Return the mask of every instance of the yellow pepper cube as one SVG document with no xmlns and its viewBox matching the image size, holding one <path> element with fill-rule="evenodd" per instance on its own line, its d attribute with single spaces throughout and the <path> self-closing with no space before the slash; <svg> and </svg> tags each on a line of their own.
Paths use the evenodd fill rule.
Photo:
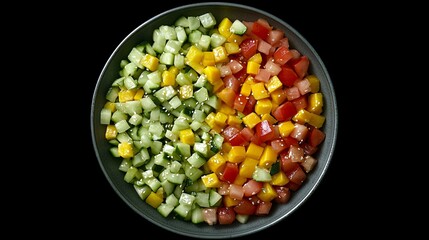
<svg viewBox="0 0 429 240">
<path fill-rule="evenodd" d="M 239 116 L 233 115 L 228 115 L 228 117 L 227 124 L 233 126 L 239 127 L 241 125 L 242 121 L 243 120 L 238 117 Z"/>
<path fill-rule="evenodd" d="M 106 127 L 105 136 L 106 139 L 109 140 L 115 139 L 117 136 L 118 132 L 115 126 L 111 124 Z"/>
<path fill-rule="evenodd" d="M 163 197 L 160 197 L 159 194 L 155 193 L 156 192 L 151 192 L 145 200 L 146 204 L 147 203 L 154 208 L 157 208 L 163 201 Z"/>
<path fill-rule="evenodd" d="M 240 162 L 239 171 L 239 176 L 246 178 L 252 178 L 253 172 L 255 171 L 255 167 L 258 165 L 259 161 L 259 160 L 250 157 L 246 157 L 244 161 L 241 164 Z"/>
<path fill-rule="evenodd" d="M 220 80 L 221 82 L 221 74 L 219 69 L 215 66 L 206 66 L 203 71 L 203 72 L 206 76 L 208 81 L 212 84 Z"/>
<path fill-rule="evenodd" d="M 226 42 L 224 45 L 228 55 L 239 53 L 241 51 L 238 43 L 232 42 Z"/>
<path fill-rule="evenodd" d="M 257 53 L 250 57 L 248 61 L 256 62 L 257 63 L 261 64 L 262 62 L 262 57 L 261 53 L 257 52 L 259 53 Z"/>
<path fill-rule="evenodd" d="M 252 142 L 251 142 L 247 148 L 246 155 L 246 156 L 254 159 L 258 159 L 259 160 L 262 155 L 263 151 L 264 151 L 264 147 L 258 145 Z"/>
<path fill-rule="evenodd" d="M 224 142 L 222 145 L 221 151 L 226 154 L 227 153 L 229 152 L 232 146 L 229 142 Z"/>
<path fill-rule="evenodd" d="M 133 100 L 137 90 L 135 89 L 124 89 L 120 91 L 119 90 L 118 97 L 119 102 L 125 102 Z"/>
<path fill-rule="evenodd" d="M 199 49 L 199 48 L 194 45 L 192 45 L 189 49 L 186 55 L 186 60 L 190 62 L 201 63 L 203 58 L 203 51 Z"/>
<path fill-rule="evenodd" d="M 246 177 L 244 177 L 239 174 L 238 174 L 235 179 L 233 183 L 234 184 L 242 186 L 246 181 L 247 183 L 248 178 Z"/>
<path fill-rule="evenodd" d="M 161 86 L 174 86 L 176 83 L 176 74 L 172 71 L 167 70 L 162 72 L 162 81 Z"/>
<path fill-rule="evenodd" d="M 219 24 L 218 29 L 219 33 L 226 38 L 228 38 L 231 34 L 230 28 L 232 24 L 232 21 L 228 18 L 224 17 Z"/>
<path fill-rule="evenodd" d="M 216 154 L 209 158 L 207 162 L 207 165 L 210 170 L 215 173 L 216 173 L 225 165 L 226 161 L 226 159 L 220 153 L 216 153 Z"/>
<path fill-rule="evenodd" d="M 226 207 L 232 207 L 238 205 L 240 201 L 240 199 L 235 199 L 228 195 L 224 195 L 222 201 L 223 201 L 223 205 Z"/>
<path fill-rule="evenodd" d="M 187 99 L 193 97 L 193 85 L 191 84 L 187 85 L 185 85 L 181 86 L 179 90 L 179 94 L 181 99 Z"/>
<path fill-rule="evenodd" d="M 273 187 L 270 183 L 265 182 L 263 185 L 262 189 L 257 195 L 261 200 L 269 202 L 276 198 L 278 196 L 277 193 Z"/>
<path fill-rule="evenodd" d="M 265 89 L 265 84 L 263 82 L 259 82 L 252 85 L 251 84 L 252 93 L 256 100 L 264 99 L 265 98 L 269 98 L 270 96 L 270 95 L 266 88 Z"/>
<path fill-rule="evenodd" d="M 272 181 L 270 183 L 275 186 L 283 186 L 287 184 L 290 180 L 289 179 L 283 171 L 279 171 L 279 172 L 273 175 L 272 177 Z"/>
<path fill-rule="evenodd" d="M 216 47 L 212 50 L 214 54 L 215 58 L 215 62 L 218 63 L 223 63 L 228 61 L 228 54 L 224 46 L 219 46 L 217 47 Z"/>
<path fill-rule="evenodd" d="M 194 132 L 189 128 L 190 129 L 185 129 L 180 131 L 179 134 L 179 138 L 182 143 L 185 143 L 190 145 L 194 145 L 195 141 L 195 139 Z"/>
<path fill-rule="evenodd" d="M 271 165 L 277 161 L 278 155 L 272 147 L 271 145 L 267 145 L 264 149 L 264 150 L 260 159 L 259 160 L 259 166 L 268 169 L 272 166 Z"/>
<path fill-rule="evenodd" d="M 319 92 L 320 90 L 320 81 L 318 77 L 312 74 L 305 77 L 309 80 L 310 84 L 310 90 L 311 88 L 310 92 L 315 93 Z"/>
<path fill-rule="evenodd" d="M 250 96 L 251 92 L 251 85 L 249 83 L 245 82 L 242 85 L 240 92 L 242 95 L 246 96 Z"/>
<path fill-rule="evenodd" d="M 325 120 L 325 116 L 319 115 L 312 113 L 310 113 L 312 116 L 309 122 L 308 123 L 313 126 L 317 128 L 321 128 L 323 125 Z"/>
<path fill-rule="evenodd" d="M 259 123 L 261 122 L 261 120 L 259 116 L 254 112 L 251 113 L 242 118 L 244 124 L 251 129 Z"/>
<path fill-rule="evenodd" d="M 203 175 L 201 178 L 202 181 L 206 188 L 219 188 L 221 185 L 221 183 L 219 179 L 216 174 L 217 173 L 209 173 L 211 174 Z"/>
<path fill-rule="evenodd" d="M 141 59 L 140 62 L 142 65 L 151 71 L 153 71 L 157 70 L 159 63 L 159 59 L 156 57 L 149 54 L 145 54 Z"/>
<path fill-rule="evenodd" d="M 224 81 L 223 83 L 222 79 L 218 79 L 218 80 L 212 83 L 213 87 L 213 92 L 216 92 L 214 93 L 221 91 L 224 87 Z"/>
<path fill-rule="evenodd" d="M 143 88 L 141 88 L 137 90 L 133 98 L 134 100 L 138 100 L 142 99 L 143 95 L 144 97 L 144 92 Z"/>
<path fill-rule="evenodd" d="M 290 135 L 290 134 L 294 129 L 294 124 L 290 121 L 284 121 L 286 122 L 282 122 L 279 124 L 278 125 L 279 132 L 282 137 L 286 137 Z"/>
<path fill-rule="evenodd" d="M 204 67 L 200 62 L 194 61 L 190 61 L 184 60 L 186 61 L 185 63 L 197 72 L 197 73 L 202 74 L 204 69 Z"/>
<path fill-rule="evenodd" d="M 246 155 L 246 150 L 244 146 L 232 146 L 227 156 L 227 160 L 234 163 L 239 163 L 243 161 L 245 159 Z"/>
<path fill-rule="evenodd" d="M 221 127 L 225 127 L 226 126 L 226 122 L 228 118 L 228 115 L 224 113 L 220 112 L 217 112 L 214 119 L 216 124 Z"/>
<path fill-rule="evenodd" d="M 276 76 L 272 76 L 266 84 L 266 87 L 269 93 L 271 93 L 278 89 L 282 88 L 283 84 L 280 79 Z"/>
<path fill-rule="evenodd" d="M 228 36 L 226 41 L 232 43 L 237 43 L 238 45 L 243 41 L 245 37 L 241 36 L 237 34 L 231 34 L 229 37 Z"/>
<path fill-rule="evenodd" d="M 260 64 L 254 61 L 248 61 L 246 71 L 247 74 L 250 74 L 255 75 L 259 73 Z"/>
<path fill-rule="evenodd" d="M 244 83 L 246 83 L 250 85 L 251 86 L 256 83 L 257 83 L 255 80 L 254 76 L 250 75 L 248 75 L 245 80 Z"/>
<path fill-rule="evenodd" d="M 213 112 L 211 112 L 206 116 L 205 121 L 212 129 L 216 124 L 215 122 L 215 118 L 216 114 Z"/>
<path fill-rule="evenodd" d="M 216 64 L 215 59 L 214 53 L 210 51 L 205 51 L 207 52 L 203 52 L 203 55 L 202 64 L 204 67 L 207 66 L 214 66 Z"/>
<path fill-rule="evenodd" d="M 272 124 L 276 124 L 278 122 L 277 119 L 276 119 L 269 113 L 265 114 L 263 114 L 261 118 L 262 121 L 266 120 L 270 123 Z"/>
<path fill-rule="evenodd" d="M 322 113 L 323 107 L 323 97 L 322 93 L 318 92 L 320 93 L 313 93 L 308 96 L 308 105 L 306 109 L 310 112 L 320 115 Z"/>
<path fill-rule="evenodd" d="M 116 111 L 116 104 L 113 102 L 107 101 L 103 107 L 104 108 L 109 109 L 112 113 Z"/>
<path fill-rule="evenodd" d="M 130 158 L 134 156 L 133 145 L 131 143 L 127 142 L 122 142 L 118 144 L 118 154 L 123 158 Z"/>
<path fill-rule="evenodd" d="M 272 103 L 270 99 L 266 98 L 257 101 L 255 107 L 255 112 L 260 115 L 268 114 L 271 113 L 272 107 Z"/>
<path fill-rule="evenodd" d="M 236 110 L 233 108 L 229 106 L 223 102 L 222 102 L 219 109 L 216 111 L 224 113 L 228 115 L 232 115 L 236 113 Z"/>
<path fill-rule="evenodd" d="M 280 88 L 274 91 L 270 94 L 273 104 L 279 105 L 284 102 L 287 98 L 287 96 L 284 92 L 283 88 Z"/>
</svg>

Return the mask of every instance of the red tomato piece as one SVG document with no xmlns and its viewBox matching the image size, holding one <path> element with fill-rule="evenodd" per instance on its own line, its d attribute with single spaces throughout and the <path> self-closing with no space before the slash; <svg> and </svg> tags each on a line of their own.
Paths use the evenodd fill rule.
<svg viewBox="0 0 429 240">
<path fill-rule="evenodd" d="M 283 84 L 288 87 L 292 87 L 293 86 L 295 81 L 299 78 L 295 71 L 291 68 L 286 66 L 282 66 L 281 69 L 281 70 L 278 75 L 278 77 Z"/>
<path fill-rule="evenodd" d="M 239 172 L 238 165 L 234 163 L 230 162 L 226 162 L 226 164 L 220 177 L 221 180 L 230 183 L 234 182 Z"/>
<path fill-rule="evenodd" d="M 249 179 L 244 185 L 243 183 L 244 195 L 246 197 L 247 197 L 255 195 L 261 191 L 263 186 L 263 184 L 262 182 L 258 182 L 252 179 Z"/>
<path fill-rule="evenodd" d="M 257 39 L 249 38 L 245 38 L 240 44 L 241 53 L 246 60 L 247 60 L 255 54 L 256 54 L 258 46 L 258 41 Z M 242 68 L 245 69 L 245 68 L 246 67 Z"/>
<path fill-rule="evenodd" d="M 302 79 L 307 73 L 308 68 L 310 63 L 308 57 L 305 55 L 303 55 L 298 58 L 294 59 L 291 59 L 288 63 L 288 65 L 292 66 L 298 76 L 298 77 Z"/>
<path fill-rule="evenodd" d="M 256 205 L 253 204 L 250 200 L 246 199 L 241 199 L 237 205 L 233 207 L 234 211 L 238 214 L 249 215 L 254 215 L 256 210 Z"/>
<path fill-rule="evenodd" d="M 267 120 L 264 120 L 256 125 L 254 128 L 255 128 L 255 136 L 260 140 L 258 141 L 265 142 L 274 139 L 276 135 L 275 132 L 273 125 Z"/>
<path fill-rule="evenodd" d="M 232 208 L 228 207 L 218 207 L 217 210 L 218 223 L 222 225 L 228 224 L 232 224 L 235 220 L 236 214 L 234 210 Z"/>
<path fill-rule="evenodd" d="M 325 135 L 326 135 L 323 131 L 317 128 L 311 128 L 310 131 L 308 139 L 308 142 L 310 146 L 315 147 L 319 145 L 325 139 Z"/>
<path fill-rule="evenodd" d="M 281 46 L 277 48 L 273 55 L 274 59 L 275 62 L 281 65 L 283 65 L 288 61 L 293 58 L 293 53 L 285 46 Z"/>
<path fill-rule="evenodd" d="M 245 115 L 247 115 L 253 112 L 257 101 L 256 100 L 253 95 L 249 95 L 251 96 L 248 96 L 248 99 L 245 107 L 242 112 Z"/>
<path fill-rule="evenodd" d="M 266 40 L 268 36 L 271 29 L 257 21 L 255 21 L 252 26 L 251 32 L 257 36 L 264 40 Z"/>
<path fill-rule="evenodd" d="M 272 114 L 279 122 L 287 121 L 291 119 L 297 112 L 297 110 L 295 106 L 292 102 L 288 101 L 286 101 L 275 109 Z"/>
<path fill-rule="evenodd" d="M 240 94 L 236 95 L 234 103 L 234 109 L 235 109 L 240 112 L 243 112 L 245 108 L 248 101 L 248 97 L 244 95 Z"/>
</svg>

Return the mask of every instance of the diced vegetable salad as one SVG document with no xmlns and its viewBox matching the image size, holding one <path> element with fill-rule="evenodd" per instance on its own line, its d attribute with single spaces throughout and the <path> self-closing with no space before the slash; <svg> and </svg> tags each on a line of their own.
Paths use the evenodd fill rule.
<svg viewBox="0 0 429 240">
<path fill-rule="evenodd" d="M 288 38 L 282 30 L 276 29 L 265 20 L 247 21 L 229 18 L 217 19 L 210 13 L 197 16 L 182 16 L 172 25 L 163 25 L 153 31 L 153 39 L 146 39 L 130 50 L 128 57 L 121 62 L 121 69 L 106 96 L 106 102 L 100 114 L 101 124 L 106 125 L 105 138 L 112 145 L 110 153 L 118 159 L 118 170 L 124 172 L 124 181 L 132 185 L 140 198 L 159 212 L 162 216 L 177 218 L 194 223 L 218 224 L 245 223 L 253 216 L 269 215 L 273 204 L 287 204 L 294 191 L 298 191 L 318 161 L 314 156 L 326 136 L 322 129 L 325 118 L 323 114 L 323 98 L 318 77 L 308 72 L 310 63 L 309 58 L 289 46 Z"/>
</svg>

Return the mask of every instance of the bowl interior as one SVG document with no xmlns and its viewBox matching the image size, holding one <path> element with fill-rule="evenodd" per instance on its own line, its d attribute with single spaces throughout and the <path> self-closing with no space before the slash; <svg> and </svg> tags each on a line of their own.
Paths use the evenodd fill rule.
<svg viewBox="0 0 429 240">
<path fill-rule="evenodd" d="M 96 155 L 103 172 L 113 188 L 117 193 L 135 212 L 154 224 L 168 230 L 182 235 L 201 238 L 222 238 L 243 236 L 266 228 L 285 218 L 306 200 L 317 186 L 325 173 L 333 154 L 336 139 L 337 127 L 337 106 L 333 87 L 328 73 L 322 61 L 316 52 L 306 40 L 292 27 L 277 17 L 271 14 L 252 7 L 236 4 L 211 2 L 186 5 L 169 10 L 150 19 L 139 26 L 122 41 L 114 51 L 106 63 L 100 75 L 94 91 L 91 109 L 91 127 L 92 139 Z M 289 39 L 291 46 L 310 58 L 309 72 L 318 76 L 321 84 L 321 91 L 324 95 L 324 115 L 326 119 L 323 127 L 326 137 L 315 157 L 319 160 L 316 166 L 308 176 L 306 181 L 300 189 L 293 193 L 289 203 L 281 205 L 275 204 L 268 217 L 251 217 L 247 224 L 236 223 L 229 225 L 218 225 L 210 226 L 206 224 L 195 225 L 190 222 L 163 217 L 153 208 L 140 199 L 132 186 L 124 181 L 124 173 L 118 170 L 119 162 L 109 152 L 110 145 L 104 138 L 105 126 L 99 124 L 100 120 L 100 112 L 106 101 L 105 96 L 113 81 L 117 78 L 121 60 L 125 59 L 132 48 L 144 40 L 152 40 L 152 31 L 161 25 L 172 24 L 181 16 L 196 16 L 210 12 L 219 20 L 225 17 L 232 19 L 252 21 L 262 18 L 266 19 L 273 27 L 283 30 Z"/>
</svg>

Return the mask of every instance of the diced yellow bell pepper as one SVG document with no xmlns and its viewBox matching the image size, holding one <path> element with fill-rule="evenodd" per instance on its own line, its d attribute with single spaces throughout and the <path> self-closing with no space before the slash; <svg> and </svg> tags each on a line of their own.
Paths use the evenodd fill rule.
<svg viewBox="0 0 429 240">
<path fill-rule="evenodd" d="M 230 28 L 232 24 L 232 21 L 228 18 L 224 17 L 219 24 L 218 29 L 219 33 L 226 38 L 228 38 L 231 34 Z"/>
<path fill-rule="evenodd" d="M 246 71 L 247 74 L 250 74 L 255 75 L 259 73 L 260 64 L 254 61 L 248 61 Z"/>
<path fill-rule="evenodd" d="M 226 42 L 224 45 L 228 55 L 239 53 L 241 50 L 238 43 L 232 42 Z"/>
<path fill-rule="evenodd" d="M 259 158 L 259 163 L 258 165 L 267 169 L 269 169 L 273 163 L 275 163 L 277 160 L 278 155 L 272 147 L 271 145 L 267 145 L 264 149 L 264 150 L 260 159 Z"/>
<path fill-rule="evenodd" d="M 190 62 L 201 63 L 203 58 L 203 51 L 199 49 L 199 48 L 194 45 L 192 45 L 189 49 L 186 55 L 186 60 Z"/>
<path fill-rule="evenodd" d="M 118 92 L 118 99 L 121 103 L 133 100 L 137 90 L 135 89 L 123 89 Z"/>
<path fill-rule="evenodd" d="M 109 109 L 112 113 L 116 111 L 116 104 L 112 102 L 108 101 L 107 101 L 103 107 L 104 108 Z"/>
<path fill-rule="evenodd" d="M 270 99 L 267 98 L 263 98 L 265 99 L 257 100 L 255 107 L 255 112 L 260 115 L 262 115 L 271 113 L 272 107 L 272 103 Z"/>
<path fill-rule="evenodd" d="M 317 128 L 318 128 L 322 127 L 325 120 L 325 116 L 312 113 L 304 109 L 300 109 L 295 116 L 291 119 L 294 121 L 302 124 L 307 123 Z"/>
<path fill-rule="evenodd" d="M 205 67 L 199 62 L 193 61 L 189 61 L 185 60 L 185 63 L 197 72 L 197 73 L 202 74 Z"/>
<path fill-rule="evenodd" d="M 236 184 L 242 186 L 248 179 L 248 177 L 244 177 L 239 174 L 238 174 L 235 179 L 233 183 L 234 184 Z"/>
<path fill-rule="evenodd" d="M 316 75 L 311 74 L 306 77 L 309 81 L 310 82 L 310 86 L 311 90 L 310 90 L 312 93 L 316 93 L 320 91 L 320 81 Z"/>
<path fill-rule="evenodd" d="M 233 108 L 229 106 L 223 102 L 222 101 L 220 108 L 216 111 L 224 113 L 228 115 L 232 115 L 236 113 L 236 110 Z"/>
<path fill-rule="evenodd" d="M 160 197 L 157 193 L 153 192 L 151 192 L 147 197 L 145 200 L 146 204 L 147 203 L 154 208 L 157 208 L 163 201 L 163 197 Z"/>
<path fill-rule="evenodd" d="M 282 171 L 279 171 L 279 172 L 273 175 L 272 177 L 272 181 L 270 183 L 275 186 L 283 186 L 287 184 L 290 181 L 286 174 Z"/>
<path fill-rule="evenodd" d="M 133 98 L 134 100 L 138 100 L 142 99 L 142 98 L 144 95 L 144 90 L 143 88 L 139 88 L 136 92 Z"/>
<path fill-rule="evenodd" d="M 195 141 L 195 136 L 193 130 L 189 128 L 190 129 L 185 129 L 180 131 L 179 134 L 179 138 L 182 143 L 185 143 L 191 145 L 191 146 L 194 145 Z"/>
<path fill-rule="evenodd" d="M 210 170 L 215 173 L 216 173 L 225 165 L 226 161 L 226 159 L 219 153 L 217 153 L 211 157 L 207 160 L 207 165 Z"/>
<path fill-rule="evenodd" d="M 261 200 L 269 202 L 276 198 L 278 196 L 277 193 L 273 187 L 270 183 L 264 182 L 263 185 L 262 189 L 257 195 Z"/>
<path fill-rule="evenodd" d="M 162 72 L 162 81 L 161 86 L 174 86 L 176 83 L 176 75 L 178 75 L 173 72 L 175 71 L 171 71 L 167 70 Z"/>
<path fill-rule="evenodd" d="M 221 74 L 219 69 L 215 66 L 206 66 L 203 71 L 203 72 L 206 76 L 208 81 L 213 84 L 214 83 L 220 80 L 221 82 Z"/>
<path fill-rule="evenodd" d="M 228 195 L 224 195 L 222 200 L 225 207 L 232 207 L 238 205 L 238 204 L 240 201 L 239 199 L 235 199 L 233 198 Z"/>
<path fill-rule="evenodd" d="M 270 123 L 272 124 L 276 124 L 278 122 L 277 119 L 276 119 L 269 113 L 265 114 L 263 114 L 261 118 L 262 121 L 266 120 Z"/>
<path fill-rule="evenodd" d="M 275 92 L 274 91 L 282 88 L 283 84 L 280 79 L 276 76 L 272 76 L 266 84 L 266 87 L 269 93 Z"/>
<path fill-rule="evenodd" d="M 265 98 L 269 98 L 270 96 L 270 95 L 266 88 L 265 89 L 265 84 L 263 82 L 259 82 L 252 85 L 251 84 L 252 93 L 256 100 L 264 99 Z"/>
<path fill-rule="evenodd" d="M 257 52 L 259 53 L 257 53 L 250 57 L 248 61 L 256 62 L 257 63 L 261 64 L 262 62 L 262 57 L 261 53 Z"/>
<path fill-rule="evenodd" d="M 241 87 L 240 92 L 242 95 L 246 96 L 250 96 L 251 92 L 251 85 L 249 83 L 245 82 L 244 82 Z"/>
<path fill-rule="evenodd" d="M 221 183 L 216 173 L 209 173 L 211 174 L 203 175 L 201 178 L 201 179 L 203 183 L 206 188 L 219 188 L 221 185 Z"/>
<path fill-rule="evenodd" d="M 222 149 L 221 147 L 222 152 L 226 154 L 227 153 L 229 152 L 232 146 L 229 142 L 224 142 L 222 145 Z"/>
<path fill-rule="evenodd" d="M 284 90 L 281 88 L 278 89 L 274 91 L 270 94 L 273 104 L 276 104 L 277 106 L 284 102 L 287 98 L 287 96 L 288 95 L 284 94 Z"/>
<path fill-rule="evenodd" d="M 228 54 L 224 46 L 219 46 L 217 47 L 216 47 L 212 50 L 214 54 L 215 58 L 215 62 L 218 63 L 223 63 L 228 61 Z"/>
<path fill-rule="evenodd" d="M 116 138 L 118 133 L 117 129 L 116 129 L 115 125 L 111 124 L 109 125 L 107 125 L 105 134 L 105 138 L 108 140 L 111 140 Z"/>
<path fill-rule="evenodd" d="M 227 160 L 234 163 L 238 163 L 243 162 L 246 156 L 246 150 L 244 146 L 232 146 L 227 156 Z"/>
<path fill-rule="evenodd" d="M 241 44 L 241 43 L 244 39 L 245 37 L 232 33 L 234 34 L 232 34 L 228 37 L 226 41 L 232 43 L 237 43 L 238 45 Z"/>
<path fill-rule="evenodd" d="M 259 162 L 259 160 L 250 157 L 246 157 L 244 161 L 240 163 L 239 168 L 239 176 L 246 178 L 251 178 L 255 169 Z"/>
<path fill-rule="evenodd" d="M 228 115 L 224 113 L 220 112 L 217 112 L 215 115 L 214 120 L 217 125 L 223 128 L 224 127 L 226 126 L 226 122 L 228 118 Z"/>
<path fill-rule="evenodd" d="M 238 116 L 234 115 L 228 115 L 228 117 L 227 124 L 231 126 L 240 127 L 242 122 L 242 118 L 241 120 Z"/>
<path fill-rule="evenodd" d="M 261 122 L 261 120 L 259 116 L 254 112 L 251 113 L 242 118 L 244 124 L 251 129 L 256 125 Z"/>
<path fill-rule="evenodd" d="M 157 70 L 159 63 L 159 59 L 156 57 L 149 54 L 145 54 L 141 59 L 140 62 L 142 65 L 151 71 L 153 71 Z"/>
<path fill-rule="evenodd" d="M 308 104 L 306 109 L 310 112 L 319 115 L 322 113 L 323 109 L 323 97 L 322 93 L 318 92 L 319 93 L 313 93 L 308 96 Z"/>
<path fill-rule="evenodd" d="M 294 129 L 294 124 L 290 121 L 284 121 L 286 122 L 282 122 L 279 124 L 278 125 L 279 132 L 282 137 L 286 137 L 290 135 L 290 134 Z"/>
<path fill-rule="evenodd" d="M 202 64 L 204 67 L 209 66 L 214 66 L 216 64 L 215 59 L 214 53 L 210 51 L 206 51 L 202 53 L 204 54 L 203 55 Z"/>
<path fill-rule="evenodd" d="M 133 145 L 131 143 L 127 142 L 122 142 L 118 144 L 118 154 L 123 158 L 130 158 L 134 156 Z"/>
<path fill-rule="evenodd" d="M 253 158 L 259 160 L 262 155 L 263 151 L 264 151 L 264 147 L 258 145 L 252 142 L 251 142 L 247 148 L 246 155 L 248 157 Z"/>
</svg>

